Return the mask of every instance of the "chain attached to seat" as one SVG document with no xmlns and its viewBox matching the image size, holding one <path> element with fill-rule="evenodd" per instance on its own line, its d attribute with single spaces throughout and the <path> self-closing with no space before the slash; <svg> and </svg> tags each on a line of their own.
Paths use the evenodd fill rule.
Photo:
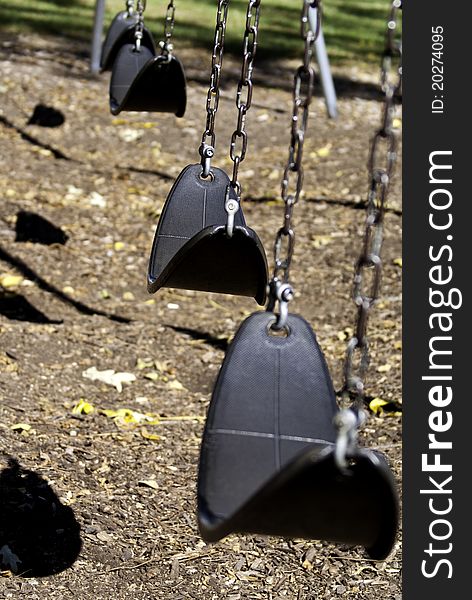
<svg viewBox="0 0 472 600">
<path fill-rule="evenodd" d="M 248 140 L 245 128 L 247 113 L 251 106 L 253 89 L 252 75 L 253 71 L 253 63 L 256 55 L 261 4 L 261 0 L 249 0 L 246 13 L 246 21 L 243 45 L 243 56 L 241 72 L 236 95 L 236 106 L 238 110 L 237 124 L 231 138 L 230 147 L 230 157 L 233 162 L 233 169 L 230 184 L 227 189 L 225 207 L 228 216 L 226 232 L 229 237 L 233 235 L 234 216 L 238 210 L 241 197 L 241 186 L 238 180 L 239 165 L 245 160 Z M 230 198 L 230 186 L 236 191 L 237 202 Z"/>
<path fill-rule="evenodd" d="M 239 166 L 245 159 L 248 140 L 245 128 L 247 113 L 251 105 L 253 88 L 252 76 L 254 59 L 256 54 L 261 0 L 248 0 L 245 29 L 243 41 L 243 55 L 241 72 L 236 94 L 236 105 L 238 112 L 236 128 L 231 136 L 229 157 L 233 162 L 233 168 L 231 180 L 226 190 L 225 203 L 225 210 L 227 214 L 226 232 L 229 237 L 233 236 L 235 215 L 238 211 L 241 195 L 241 186 L 238 179 Z M 218 4 L 214 40 L 210 81 L 206 104 L 207 118 L 199 152 L 201 157 L 202 172 L 201 177 L 206 178 L 211 177 L 211 161 L 215 153 L 215 121 L 219 103 L 220 93 L 219 85 L 223 60 L 224 45 L 228 12 L 230 0 L 219 0 Z M 231 187 L 235 192 L 236 199 L 230 196 Z"/>
<path fill-rule="evenodd" d="M 305 43 L 304 60 L 295 73 L 293 89 L 293 104 L 291 126 L 291 135 L 287 163 L 285 167 L 281 185 L 281 195 L 284 202 L 284 218 L 282 227 L 277 231 L 274 247 L 274 257 L 275 265 L 273 275 L 269 287 L 269 299 L 267 310 L 273 312 L 276 304 L 280 304 L 276 322 L 272 327 L 276 331 L 285 327 L 288 310 L 287 304 L 293 298 L 293 290 L 289 283 L 289 273 L 294 250 L 295 234 L 292 219 L 294 207 L 298 201 L 302 190 L 303 182 L 303 148 L 309 113 L 309 108 L 312 98 L 315 79 L 315 71 L 311 63 L 314 45 L 320 30 L 322 10 L 321 0 L 304 0 L 301 18 L 301 36 Z M 317 23 L 313 32 L 308 16 L 310 8 L 317 8 Z"/>
<path fill-rule="evenodd" d="M 397 156 L 397 138 L 393 125 L 396 102 L 401 93 L 402 81 L 401 52 L 401 41 L 397 40 L 398 31 L 397 18 L 402 5 L 401 0 L 393 0 L 387 22 L 386 44 L 382 59 L 380 81 L 384 97 L 384 101 L 381 125 L 373 137 L 368 161 L 369 177 L 369 186 L 366 207 L 365 229 L 360 254 L 355 265 L 352 296 L 357 309 L 357 315 L 354 333 L 347 345 L 344 370 L 343 398 L 353 401 L 351 407 L 340 412 L 338 423 L 340 432 L 350 429 L 357 429 L 364 420 L 363 412 L 365 393 L 364 380 L 370 363 L 369 344 L 367 336 L 367 327 L 371 309 L 378 298 L 382 269 L 381 252 L 383 240 L 383 226 L 389 188 Z M 338 466 L 345 467 L 348 455 L 348 446 L 342 449 L 337 448 L 336 457 Z M 346 414 L 347 411 L 354 413 L 355 419 Z M 380 160 L 383 146 L 383 161 Z M 349 437 L 355 435 L 351 430 Z"/>
<path fill-rule="evenodd" d="M 165 57 L 169 63 L 172 57 L 173 45 L 171 41 L 175 23 L 175 11 L 174 0 L 170 0 L 170 1 L 167 7 L 164 26 L 164 39 L 158 43 L 161 49 L 161 56 Z"/>
<path fill-rule="evenodd" d="M 219 87 L 224 51 L 224 47 L 227 19 L 229 4 L 230 0 L 218 0 L 217 13 L 213 48 L 210 81 L 210 85 L 207 93 L 206 110 L 207 114 L 206 123 L 199 152 L 201 156 L 202 172 L 201 177 L 206 178 L 211 177 L 211 159 L 214 157 L 216 136 L 215 133 L 215 120 L 219 105 L 220 91 Z"/>
<path fill-rule="evenodd" d="M 141 46 L 141 42 L 143 37 L 144 25 L 144 14 L 146 7 L 146 0 L 137 0 L 136 10 L 138 17 L 137 22 L 135 28 L 135 51 L 139 53 Z"/>
<path fill-rule="evenodd" d="M 132 16 L 134 12 L 134 8 L 135 2 L 134 0 L 126 0 L 126 9 L 127 17 L 131 17 Z"/>
</svg>

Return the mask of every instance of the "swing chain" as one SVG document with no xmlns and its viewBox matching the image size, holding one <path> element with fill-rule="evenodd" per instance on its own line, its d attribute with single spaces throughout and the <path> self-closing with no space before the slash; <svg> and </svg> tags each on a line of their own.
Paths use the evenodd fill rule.
<svg viewBox="0 0 472 600">
<path fill-rule="evenodd" d="M 134 7 L 135 1 L 133 0 L 126 0 L 126 9 L 127 15 L 125 16 L 130 17 L 134 12 Z"/>
<path fill-rule="evenodd" d="M 175 11 L 174 0 L 170 0 L 167 7 L 165 19 L 164 30 L 164 40 L 160 41 L 159 45 L 161 49 L 161 56 L 167 57 L 168 61 L 170 61 L 173 48 L 171 41 L 172 36 L 174 28 L 175 20 Z"/>
<path fill-rule="evenodd" d="M 246 13 L 246 22 L 243 43 L 243 56 L 241 72 L 236 95 L 236 106 L 238 110 L 237 124 L 231 138 L 230 147 L 230 157 L 233 162 L 232 178 L 226 193 L 228 211 L 227 234 L 231 237 L 233 231 L 234 215 L 238 210 L 241 194 L 241 186 L 238 180 L 239 167 L 246 157 L 248 138 L 245 130 L 246 116 L 252 102 L 253 86 L 252 77 L 254 60 L 256 55 L 261 4 L 261 0 L 249 0 Z M 236 191 L 237 201 L 229 199 L 230 186 Z"/>
<path fill-rule="evenodd" d="M 137 9 L 138 17 L 135 29 L 135 51 L 138 52 L 140 51 L 141 43 L 143 36 L 144 26 L 144 22 L 143 18 L 146 7 L 146 0 L 137 0 L 137 4 L 136 9 Z"/>
<path fill-rule="evenodd" d="M 383 240 L 383 226 L 388 193 L 397 155 L 396 151 L 397 139 L 393 124 L 396 100 L 401 92 L 402 75 L 401 68 L 401 43 L 396 40 L 398 11 L 402 6 L 401 0 L 393 0 L 387 24 L 386 46 L 383 54 L 381 66 L 381 85 L 384 95 L 384 102 L 381 126 L 373 138 L 368 163 L 370 181 L 366 205 L 366 220 L 361 252 L 355 266 L 353 284 L 353 300 L 357 307 L 357 315 L 354 334 L 348 342 L 344 366 L 344 374 L 343 397 L 353 399 L 353 406 L 360 410 L 364 404 L 365 388 L 364 380 L 369 366 L 370 359 L 367 327 L 371 309 L 378 298 L 382 271 L 381 251 Z M 397 68 L 393 67 L 394 59 L 400 59 Z M 379 160 L 383 153 L 383 161 Z"/>
<path fill-rule="evenodd" d="M 285 326 L 286 312 L 284 305 L 287 300 L 282 301 L 278 298 L 277 290 L 280 285 L 288 283 L 290 268 L 294 250 L 295 236 L 292 220 L 294 206 L 298 201 L 302 190 L 304 173 L 302 163 L 305 134 L 308 122 L 309 108 L 312 99 L 315 79 L 315 72 L 311 63 L 314 44 L 320 32 L 322 13 L 321 0 L 304 0 L 301 17 L 301 36 L 305 43 L 303 63 L 296 71 L 294 78 L 293 93 L 293 107 L 291 125 L 291 135 L 287 162 L 281 184 L 281 195 L 284 202 L 284 217 L 283 226 L 277 231 L 274 247 L 274 259 L 275 265 L 272 280 L 269 286 L 269 298 L 268 310 L 273 310 L 276 301 L 279 301 L 280 311 L 277 322 L 273 325 L 273 329 L 279 330 Z M 315 32 L 310 28 L 309 9 L 317 8 L 317 18 Z M 290 181 L 294 173 L 294 182 Z M 291 289 L 290 298 L 294 296 Z"/>
<path fill-rule="evenodd" d="M 207 96 L 206 109 L 207 113 L 206 124 L 199 152 L 201 156 L 202 174 L 200 176 L 206 178 L 210 176 L 211 159 L 214 155 L 215 141 L 215 130 L 214 132 L 216 114 L 218 109 L 220 94 L 219 88 L 221 71 L 223 60 L 225 36 L 228 11 L 230 0 L 218 0 L 217 12 L 211 68 L 210 84 Z"/>
</svg>

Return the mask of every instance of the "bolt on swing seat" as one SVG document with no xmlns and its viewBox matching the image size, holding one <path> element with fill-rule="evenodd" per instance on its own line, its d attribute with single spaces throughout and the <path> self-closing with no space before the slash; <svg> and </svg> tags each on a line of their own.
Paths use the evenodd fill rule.
<svg viewBox="0 0 472 600">
<path fill-rule="evenodd" d="M 228 187 L 230 196 L 236 203 L 237 199 L 227 174 L 221 169 L 213 168 L 211 177 L 205 179 L 201 177 L 202 167 L 199 163 L 186 167 L 176 180 L 165 202 L 154 238 L 148 269 L 148 292 L 153 293 L 163 287 L 167 287 L 224 293 L 254 297 L 259 304 L 264 304 L 266 298 L 267 276 L 267 260 L 261 243 L 256 233 L 246 225 L 241 206 L 235 215 L 233 235 L 229 237 L 226 232 L 227 214 L 225 207 L 225 198 Z"/>
<path fill-rule="evenodd" d="M 313 331 L 308 323 L 298 315 L 288 315 L 285 338 L 270 332 L 276 317 L 270 312 L 259 312 L 252 315 L 242 324 L 228 351 L 219 374 L 211 401 L 201 447 L 198 483 L 198 517 L 200 532 L 205 541 L 214 542 L 232 533 L 251 533 L 324 540 L 352 545 L 363 545 L 372 559 L 383 559 L 389 554 L 394 542 L 398 518 L 398 503 L 393 478 L 383 456 L 373 451 L 357 450 L 346 469 L 339 469 L 334 458 L 337 433 L 332 421 L 338 411 L 330 375 Z"/>
<path fill-rule="evenodd" d="M 107 32 L 102 48 L 100 63 L 100 68 L 102 72 L 111 70 L 118 53 L 123 45 L 134 41 L 134 30 L 139 18 L 137 12 L 130 13 L 126 10 L 118 13 L 114 18 Z M 156 51 L 154 40 L 149 30 L 143 26 L 143 36 L 140 44 L 146 47 L 155 55 Z"/>
<path fill-rule="evenodd" d="M 116 115 L 123 111 L 133 111 L 166 112 L 173 113 L 178 117 L 183 117 L 186 107 L 186 81 L 182 64 L 174 55 L 157 54 L 145 46 L 141 46 L 138 51 L 133 43 L 127 43 L 121 47 L 114 62 L 110 84 L 110 110 L 112 114 Z"/>
</svg>

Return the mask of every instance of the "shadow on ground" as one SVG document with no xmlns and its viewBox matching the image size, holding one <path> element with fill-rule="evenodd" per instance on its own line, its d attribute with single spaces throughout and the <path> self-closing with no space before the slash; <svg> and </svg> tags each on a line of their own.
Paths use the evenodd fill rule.
<svg viewBox="0 0 472 600">
<path fill-rule="evenodd" d="M 41 577 L 58 573 L 70 567 L 78 557 L 81 547 L 80 527 L 71 508 L 63 505 L 51 487 L 40 475 L 21 466 L 15 458 L 8 456 L 7 460 L 8 466 L 0 474 L 0 568 L 10 570 L 20 576 L 27 577 Z"/>
</svg>

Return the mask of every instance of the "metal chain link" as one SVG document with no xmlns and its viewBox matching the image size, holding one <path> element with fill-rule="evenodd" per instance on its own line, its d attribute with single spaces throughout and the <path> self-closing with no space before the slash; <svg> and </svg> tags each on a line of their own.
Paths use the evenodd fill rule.
<svg viewBox="0 0 472 600">
<path fill-rule="evenodd" d="M 309 109 L 313 94 L 315 76 L 315 72 L 311 62 L 314 44 L 319 34 L 321 23 L 321 0 L 303 0 L 303 4 L 301 16 L 301 36 L 305 43 L 303 64 L 299 66 L 295 73 L 293 89 L 293 106 L 291 124 L 291 136 L 288 155 L 288 159 L 284 172 L 281 185 L 281 195 L 284 202 L 284 217 L 283 226 L 277 231 L 274 247 L 274 258 L 275 264 L 270 287 L 268 310 L 273 311 L 276 302 L 279 301 L 280 313 L 274 328 L 279 329 L 284 328 L 287 311 L 286 304 L 294 294 L 289 282 L 289 273 L 294 249 L 295 235 L 292 223 L 293 211 L 295 205 L 299 199 L 303 184 L 303 167 L 302 163 L 305 134 L 308 121 Z M 309 18 L 309 10 L 316 10 L 316 24 L 315 31 L 312 30 Z"/>
<path fill-rule="evenodd" d="M 393 126 L 396 99 L 401 92 L 402 79 L 401 64 L 401 42 L 397 42 L 398 28 L 397 24 L 398 12 L 401 7 L 401 0 L 393 0 L 387 22 L 386 44 L 381 63 L 381 85 L 384 95 L 384 102 L 381 126 L 373 137 L 368 163 L 370 181 L 367 200 L 365 228 L 360 255 L 356 262 L 353 284 L 353 299 L 358 309 L 354 334 L 348 342 L 344 366 L 344 378 L 343 395 L 354 401 L 353 407 L 360 410 L 364 403 L 365 388 L 364 379 L 370 362 L 369 343 L 367 336 L 367 326 L 371 309 L 378 298 L 382 269 L 381 252 L 383 240 L 383 225 L 388 193 L 397 155 L 396 150 L 397 141 Z M 398 60 L 398 65 L 393 65 Z"/>
<path fill-rule="evenodd" d="M 230 145 L 230 157 L 233 162 L 233 171 L 231 181 L 231 185 L 236 191 L 239 198 L 241 190 L 238 180 L 238 172 L 240 164 L 244 161 L 246 155 L 247 145 L 247 134 L 245 130 L 246 115 L 251 106 L 253 89 L 252 75 L 253 69 L 253 64 L 256 54 L 260 14 L 261 0 L 249 0 L 246 15 L 246 23 L 243 41 L 243 56 L 241 73 L 237 88 L 236 99 L 236 106 L 238 110 L 238 115 L 236 128 L 232 135 Z"/>
<path fill-rule="evenodd" d="M 231 237 L 233 233 L 235 215 L 239 209 L 241 194 L 241 186 L 238 180 L 238 174 L 240 165 L 245 159 L 248 141 L 247 134 L 245 130 L 246 116 L 252 102 L 253 84 L 252 80 L 253 66 L 257 48 L 258 32 L 261 4 L 261 0 L 249 0 L 246 13 L 246 23 L 243 41 L 243 56 L 241 72 L 236 95 L 236 106 L 238 110 L 237 124 L 230 141 L 230 158 L 233 162 L 233 169 L 230 183 L 226 190 L 225 207 L 227 214 L 226 234 Z M 237 200 L 230 197 L 230 188 L 235 191 Z"/>
<path fill-rule="evenodd" d="M 166 56 L 170 59 L 173 48 L 171 41 L 175 23 L 175 11 L 174 0 L 170 0 L 170 1 L 167 7 L 164 26 L 164 39 L 158 43 L 161 49 L 161 55 Z"/>
<path fill-rule="evenodd" d="M 138 16 L 137 22 L 135 28 L 135 49 L 138 53 L 140 51 L 141 43 L 143 37 L 144 25 L 144 14 L 146 7 L 146 0 L 137 0 L 136 9 Z"/>
<path fill-rule="evenodd" d="M 126 4 L 125 5 L 126 7 L 127 17 L 130 17 L 134 12 L 134 10 L 135 0 L 126 0 Z"/>
<path fill-rule="evenodd" d="M 224 47 L 228 9 L 230 0 L 218 0 L 217 12 L 211 68 L 210 85 L 207 95 L 206 108 L 207 113 L 206 124 L 202 137 L 202 142 L 199 150 L 202 160 L 202 177 L 210 177 L 210 165 L 214 152 L 216 135 L 214 130 L 216 114 L 218 109 L 220 94 L 219 88 L 221 71 L 223 61 Z"/>
</svg>

